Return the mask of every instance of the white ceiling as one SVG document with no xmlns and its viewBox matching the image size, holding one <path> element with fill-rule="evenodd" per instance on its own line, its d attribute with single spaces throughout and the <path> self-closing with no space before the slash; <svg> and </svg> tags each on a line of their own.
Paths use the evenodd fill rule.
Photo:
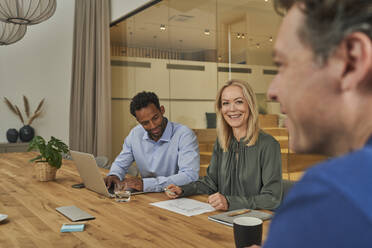
<svg viewBox="0 0 372 248">
<path fill-rule="evenodd" d="M 273 9 L 271 0 L 223 0 L 163 0 L 163 1 L 110 28 L 111 30 L 111 43 L 131 47 L 148 47 L 164 49 L 175 49 L 185 51 L 197 51 L 206 50 L 225 49 L 228 35 L 228 29 L 230 29 L 234 45 L 238 47 L 256 47 L 256 44 L 260 43 L 260 49 L 271 49 L 272 45 L 270 41 L 270 37 L 275 38 L 280 19 Z M 236 39 L 238 34 L 244 33 L 245 39 Z M 160 30 L 160 24 L 167 26 L 165 31 Z M 205 29 L 209 29 L 211 35 L 204 35 Z"/>
</svg>

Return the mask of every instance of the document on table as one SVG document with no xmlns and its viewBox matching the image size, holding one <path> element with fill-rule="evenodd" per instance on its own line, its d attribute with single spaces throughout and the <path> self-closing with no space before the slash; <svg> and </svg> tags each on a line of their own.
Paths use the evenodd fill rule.
<svg viewBox="0 0 372 248">
<path fill-rule="evenodd" d="M 176 199 L 170 200 L 160 202 L 150 203 L 150 205 L 156 206 L 167 210 L 181 214 L 187 216 L 192 216 L 214 211 L 216 210 L 210 205 L 210 204 L 191 199 L 185 198 L 180 198 Z"/>
</svg>

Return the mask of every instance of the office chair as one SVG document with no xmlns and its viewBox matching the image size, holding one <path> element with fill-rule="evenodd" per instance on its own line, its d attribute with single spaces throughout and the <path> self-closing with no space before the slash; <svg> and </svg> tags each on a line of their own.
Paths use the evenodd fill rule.
<svg viewBox="0 0 372 248">
<path fill-rule="evenodd" d="M 108 163 L 108 158 L 104 156 L 97 156 L 95 159 L 98 166 L 102 168 L 109 169 L 110 169 L 111 166 Z"/>
</svg>

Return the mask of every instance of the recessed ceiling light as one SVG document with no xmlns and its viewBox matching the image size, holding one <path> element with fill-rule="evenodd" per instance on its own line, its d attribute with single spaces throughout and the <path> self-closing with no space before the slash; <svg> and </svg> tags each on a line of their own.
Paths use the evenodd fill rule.
<svg viewBox="0 0 372 248">
<path fill-rule="evenodd" d="M 271 38 L 270 36 L 269 41 L 272 42 L 273 40 L 272 36 Z"/>
<path fill-rule="evenodd" d="M 164 24 L 161 24 L 160 26 L 160 30 L 162 30 L 162 31 L 166 30 L 166 28 Z"/>
<path fill-rule="evenodd" d="M 204 34 L 206 35 L 210 35 L 210 30 L 209 29 L 205 29 Z"/>
</svg>

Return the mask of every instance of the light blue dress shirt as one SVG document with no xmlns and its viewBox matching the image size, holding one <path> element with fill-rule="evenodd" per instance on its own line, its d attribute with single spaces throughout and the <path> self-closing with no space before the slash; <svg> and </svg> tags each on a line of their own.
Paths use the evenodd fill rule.
<svg viewBox="0 0 372 248">
<path fill-rule="evenodd" d="M 117 175 L 122 181 L 125 176 L 130 165 L 135 161 L 137 165 L 143 180 L 143 188 L 144 192 L 162 192 L 164 187 L 170 184 L 181 185 L 187 184 L 198 179 L 200 164 L 200 157 L 197 139 L 194 133 L 186 126 L 168 121 L 166 128 L 160 139 L 156 142 L 149 137 L 145 129 L 140 125 L 134 127 L 124 141 L 123 148 L 121 152 L 114 161 L 108 175 Z"/>
</svg>

